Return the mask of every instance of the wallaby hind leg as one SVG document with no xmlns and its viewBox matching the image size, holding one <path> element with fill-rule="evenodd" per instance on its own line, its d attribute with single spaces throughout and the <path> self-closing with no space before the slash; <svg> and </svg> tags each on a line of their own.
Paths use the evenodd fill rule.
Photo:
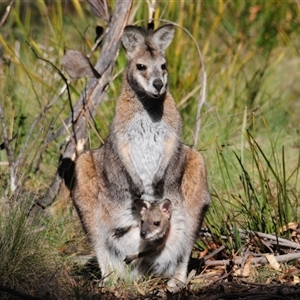
<svg viewBox="0 0 300 300">
<path fill-rule="evenodd" d="M 186 156 L 186 164 L 181 186 L 181 191 L 183 195 L 186 208 L 192 222 L 194 234 L 196 234 L 202 222 L 206 212 L 209 207 L 210 203 L 210 194 L 208 188 L 207 177 L 205 163 L 203 157 L 199 152 L 192 148 L 185 146 Z"/>
<path fill-rule="evenodd" d="M 97 172 L 92 152 L 86 152 L 79 157 L 76 163 L 76 183 L 73 196 L 73 199 L 81 220 L 95 251 L 101 272 L 103 278 L 108 275 L 110 271 L 109 264 L 109 255 L 106 250 L 105 243 L 102 238 L 103 233 L 101 231 L 99 220 L 103 218 L 103 210 L 100 206 L 99 195 L 100 192 L 102 197 L 105 197 L 106 191 L 103 180 L 102 179 Z"/>
<path fill-rule="evenodd" d="M 184 208 L 188 216 L 186 220 L 188 224 L 187 229 L 188 227 L 190 238 L 190 242 L 185 245 L 185 251 L 186 255 L 178 265 L 175 272 L 174 276 L 168 281 L 168 285 L 171 291 L 176 291 L 182 288 L 185 284 L 187 272 L 187 268 L 189 257 L 193 247 L 196 236 L 210 203 L 210 195 L 208 189 L 205 164 L 202 155 L 194 149 L 184 145 L 184 149 L 186 157 L 185 169 L 183 175 L 181 186 L 181 191 L 184 203 Z"/>
</svg>

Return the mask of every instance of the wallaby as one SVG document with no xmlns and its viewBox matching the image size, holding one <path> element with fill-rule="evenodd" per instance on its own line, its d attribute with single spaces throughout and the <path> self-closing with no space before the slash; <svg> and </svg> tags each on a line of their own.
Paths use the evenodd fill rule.
<svg viewBox="0 0 300 300">
<path fill-rule="evenodd" d="M 168 90 L 168 77 L 165 51 L 174 37 L 173 25 L 167 24 L 154 31 L 146 32 L 135 26 L 127 26 L 122 36 L 122 43 L 126 51 L 127 65 L 123 78 L 122 89 L 116 105 L 115 114 L 107 141 L 98 149 L 86 152 L 80 155 L 76 163 L 76 184 L 73 195 L 75 204 L 95 251 L 103 277 L 107 279 L 113 276 L 137 279 L 142 274 L 154 274 L 169 277 L 168 287 L 175 290 L 185 285 L 189 257 L 200 225 L 210 202 L 205 165 L 202 155 L 194 149 L 183 144 L 180 139 L 181 133 L 181 120 L 174 101 Z M 151 202 L 157 199 L 172 199 L 172 217 L 170 221 L 170 230 L 164 246 L 158 254 L 137 259 L 128 266 L 124 263 L 124 257 L 131 253 L 138 253 L 141 243 L 139 228 L 140 216 L 133 202 L 138 198 Z"/>
<path fill-rule="evenodd" d="M 141 216 L 140 227 L 140 237 L 144 242 L 140 247 L 142 251 L 136 254 L 131 255 L 127 255 L 124 260 L 127 264 L 131 263 L 135 259 L 157 254 L 158 252 L 162 250 L 165 244 L 170 228 L 171 208 L 171 204 L 170 200 L 166 199 L 160 202 L 155 202 L 151 203 L 140 199 L 136 199 L 134 203 Z"/>
</svg>

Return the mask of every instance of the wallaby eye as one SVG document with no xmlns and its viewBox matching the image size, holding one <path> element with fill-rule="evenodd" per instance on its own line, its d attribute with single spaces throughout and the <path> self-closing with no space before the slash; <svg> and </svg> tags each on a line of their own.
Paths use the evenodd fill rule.
<svg viewBox="0 0 300 300">
<path fill-rule="evenodd" d="M 166 63 L 165 63 L 161 65 L 161 69 L 164 70 L 166 70 L 167 66 L 166 68 Z"/>
<path fill-rule="evenodd" d="M 155 225 L 153 226 L 159 226 L 160 224 L 160 222 L 159 221 L 155 221 L 153 224 Z"/>
<path fill-rule="evenodd" d="M 143 64 L 137 64 L 136 66 L 139 71 L 142 71 L 147 69 L 147 67 Z"/>
</svg>

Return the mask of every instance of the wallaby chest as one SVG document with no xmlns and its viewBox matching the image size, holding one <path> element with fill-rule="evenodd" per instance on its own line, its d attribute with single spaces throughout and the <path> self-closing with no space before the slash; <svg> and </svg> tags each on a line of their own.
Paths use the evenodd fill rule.
<svg viewBox="0 0 300 300">
<path fill-rule="evenodd" d="M 150 184 L 161 163 L 164 158 L 164 151 L 167 139 L 170 134 L 170 129 L 163 119 L 155 122 L 146 111 L 135 116 L 128 125 L 128 139 L 131 158 L 138 174 L 145 185 Z"/>
</svg>

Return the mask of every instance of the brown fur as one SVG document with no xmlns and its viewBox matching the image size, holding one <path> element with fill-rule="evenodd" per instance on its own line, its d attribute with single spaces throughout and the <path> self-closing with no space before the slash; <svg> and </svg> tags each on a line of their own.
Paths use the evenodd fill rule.
<svg viewBox="0 0 300 300">
<path fill-rule="evenodd" d="M 201 154 L 180 142 L 181 128 L 181 120 L 173 99 L 167 89 L 166 70 L 162 67 L 165 62 L 164 51 L 172 39 L 174 31 L 171 25 L 165 25 L 149 36 L 144 36 L 138 28 L 131 26 L 127 27 L 123 36 L 123 43 L 127 52 L 128 63 L 124 76 L 122 90 L 117 102 L 115 115 L 107 142 L 99 149 L 84 153 L 78 159 L 76 165 L 76 174 L 77 182 L 74 192 L 74 201 L 86 230 L 94 247 L 102 273 L 105 277 L 113 272 L 119 277 L 127 277 L 126 265 L 123 261 L 126 256 L 139 251 L 141 241 L 139 231 L 140 216 L 133 203 L 137 197 L 151 202 L 155 199 L 172 199 L 172 215 L 169 234 L 161 250 L 154 256 L 138 258 L 129 265 L 132 278 L 151 272 L 155 274 L 169 276 L 168 286 L 174 288 L 185 285 L 188 260 L 198 230 L 210 202 L 204 161 Z"/>
</svg>

